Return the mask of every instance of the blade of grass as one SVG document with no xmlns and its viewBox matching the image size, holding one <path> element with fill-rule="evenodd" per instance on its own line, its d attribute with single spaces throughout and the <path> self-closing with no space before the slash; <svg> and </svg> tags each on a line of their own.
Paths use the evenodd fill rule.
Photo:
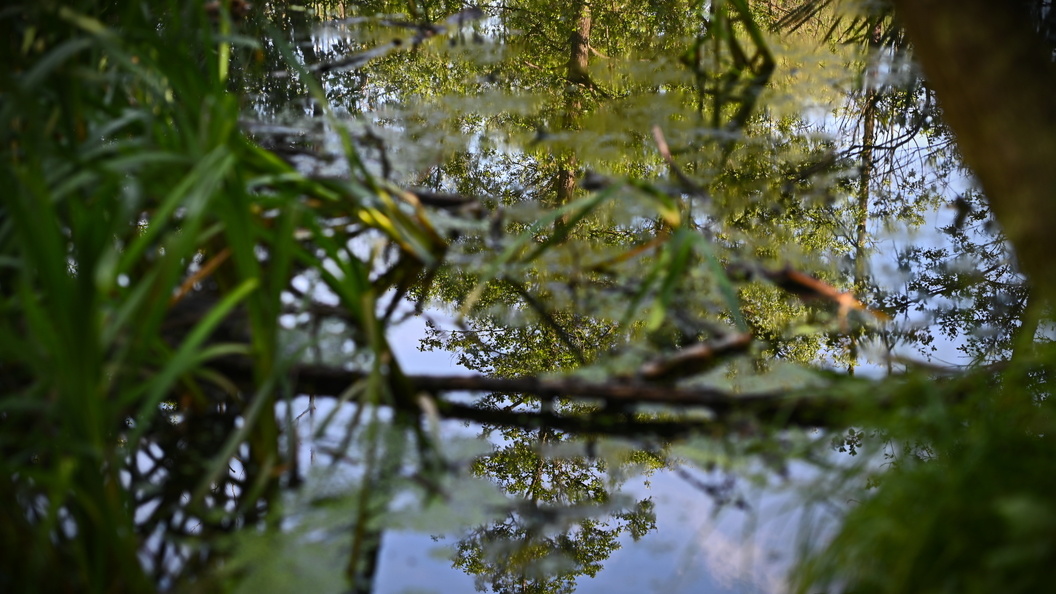
<svg viewBox="0 0 1056 594">
<path fill-rule="evenodd" d="M 191 371 L 202 363 L 201 349 L 209 336 L 230 312 L 258 286 L 258 279 L 248 279 L 219 301 L 194 327 L 166 364 L 144 388 L 145 393 L 141 399 L 135 392 L 125 397 L 128 405 L 139 403 L 135 427 L 128 440 L 132 444 L 138 443 L 162 399 L 168 394 L 179 377 Z"/>
</svg>

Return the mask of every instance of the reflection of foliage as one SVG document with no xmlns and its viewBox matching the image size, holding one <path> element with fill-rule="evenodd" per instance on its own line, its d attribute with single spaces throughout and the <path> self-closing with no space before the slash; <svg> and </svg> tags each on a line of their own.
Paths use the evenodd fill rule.
<svg viewBox="0 0 1056 594">
<path fill-rule="evenodd" d="M 942 229 L 949 239 L 949 245 L 932 247 L 912 246 L 899 254 L 898 267 L 907 277 L 906 294 L 891 299 L 901 299 L 900 307 L 909 310 L 927 311 L 940 332 L 948 339 L 955 339 L 966 334 L 972 335 L 972 340 L 963 341 L 958 348 L 977 364 L 1007 359 L 1011 354 L 1014 338 L 1027 303 L 1028 291 L 1009 251 L 1004 238 L 996 229 L 989 212 L 976 194 L 966 194 L 958 199 L 952 223 Z M 929 346 L 933 338 L 923 330 L 917 330 L 921 334 L 916 340 L 922 347 Z"/>
<path fill-rule="evenodd" d="M 510 319 L 501 320 L 478 318 L 472 330 L 450 332 L 432 328 L 422 342 L 423 348 L 444 350 L 458 353 L 458 363 L 470 369 L 504 377 L 545 374 L 574 369 L 585 361 L 593 361 L 613 340 L 613 324 L 586 317 L 571 317 L 560 313 L 553 316 L 554 325 L 561 330 L 561 337 L 551 328 L 539 325 L 511 326 Z"/>
<path fill-rule="evenodd" d="M 602 567 L 602 562 L 621 546 L 616 540 L 624 530 L 637 540 L 655 528 L 651 500 L 638 501 L 631 509 L 621 509 L 612 502 L 608 487 L 603 480 L 604 462 L 581 457 L 565 458 L 544 455 L 546 447 L 561 438 L 553 432 L 542 429 L 536 439 L 525 431 L 505 431 L 503 437 L 508 443 L 475 463 L 473 472 L 493 479 L 507 492 L 524 500 L 502 520 L 473 530 L 459 540 L 454 561 L 456 566 L 475 576 L 479 591 L 488 583 L 493 592 L 572 592 L 578 575 L 594 576 Z"/>
<path fill-rule="evenodd" d="M 475 530 L 458 542 L 454 564 L 475 577 L 477 590 L 484 591 L 486 586 L 496 593 L 528 592 L 547 593 L 567 593 L 575 590 L 575 578 L 579 575 L 595 576 L 602 568 L 602 562 L 621 546 L 616 538 L 625 530 L 636 540 L 655 528 L 651 501 L 643 499 L 631 510 L 614 513 L 611 520 L 603 522 L 591 516 L 577 517 L 577 511 L 590 514 L 590 510 L 549 510 L 537 507 L 520 509 L 503 520 Z"/>
</svg>

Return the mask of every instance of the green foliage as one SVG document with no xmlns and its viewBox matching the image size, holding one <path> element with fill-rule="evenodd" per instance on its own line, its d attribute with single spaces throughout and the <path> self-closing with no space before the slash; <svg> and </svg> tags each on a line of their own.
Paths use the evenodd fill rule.
<svg viewBox="0 0 1056 594">
<path fill-rule="evenodd" d="M 3 182 L 9 190 L 4 201 L 3 357 L 10 380 L 4 398 L 4 435 L 5 551 L 24 550 L 26 561 L 4 575 L 5 586 L 18 589 L 31 582 L 44 590 L 147 588 L 149 583 L 137 558 L 138 545 L 122 468 L 159 412 L 161 401 L 204 362 L 233 351 L 221 345 L 203 349 L 203 341 L 229 309 L 241 302 L 260 313 L 276 295 L 267 278 L 254 270 L 232 279 L 231 291 L 173 352 L 160 339 L 161 318 L 187 266 L 212 238 L 234 234 L 245 209 L 240 207 L 238 160 L 250 161 L 253 151 L 237 133 L 237 104 L 223 93 L 216 61 L 200 53 L 211 38 L 211 26 L 169 7 L 171 26 L 152 32 L 154 14 L 130 10 L 122 16 L 130 29 L 122 36 L 92 14 L 93 5 L 57 8 L 24 4 L 6 17 L 23 48 L 5 74 L 7 94 L 2 110 L 4 158 Z M 232 256 L 252 270 L 257 258 L 243 252 Z M 266 334 L 258 333 L 260 357 L 267 356 Z"/>
<path fill-rule="evenodd" d="M 225 77 L 230 42 L 205 15 L 200 4 L 173 3 L 118 13 L 86 3 L 61 7 L 21 4 L 5 15 L 17 48 L 3 85 L 3 181 L 9 189 L 2 203 L 3 321 L 0 325 L 5 393 L 2 400 L 5 551 L 21 550 L 25 560 L 0 574 L 4 588 L 22 589 L 31 583 L 44 590 L 146 590 L 172 570 L 184 571 L 192 556 L 170 561 L 172 543 L 153 543 L 148 564 L 140 563 L 142 541 L 160 529 L 164 541 L 193 530 L 200 537 L 258 520 L 276 491 L 283 464 L 277 419 L 270 411 L 287 390 L 278 340 L 282 296 L 298 268 L 316 269 L 349 311 L 359 341 L 375 352 L 375 382 L 365 397 L 377 400 L 397 398 L 378 376 L 386 346 L 374 302 L 382 285 L 368 278 L 369 264 L 350 257 L 327 236 L 334 211 L 351 216 L 406 250 L 410 270 L 432 261 L 443 244 L 417 214 L 403 210 L 386 190 L 350 182 L 321 182 L 298 175 L 292 167 L 248 141 L 237 126 L 241 113 L 237 96 L 228 92 Z M 205 368 L 235 354 L 250 358 L 252 389 L 240 394 L 230 380 Z M 218 338 L 236 310 L 245 324 L 238 337 Z M 191 313 L 191 325 L 169 328 L 176 311 Z M 296 242 L 305 228 L 319 248 Z M 237 50 L 255 52 L 254 45 L 241 38 Z"/>
<path fill-rule="evenodd" d="M 1022 386 L 1011 384 L 1006 398 L 994 400 L 991 393 L 976 393 L 958 407 L 934 406 L 923 420 L 886 422 L 896 443 L 903 437 L 927 444 L 927 450 L 905 451 L 894 468 L 882 474 L 875 492 L 848 513 L 836 538 L 797 571 L 798 591 L 852 587 L 854 592 L 1034 592 L 1047 589 L 1052 580 L 1054 515 L 1049 496 L 1056 485 L 1042 469 L 1053 462 L 1054 451 L 1050 436 L 1054 419 L 1048 403 L 1036 408 L 1013 404 L 1022 394 Z"/>
<path fill-rule="evenodd" d="M 626 534 L 636 540 L 656 529 L 653 501 L 622 499 L 616 492 L 630 475 L 684 463 L 718 472 L 726 482 L 704 491 L 719 503 L 739 502 L 735 475 L 767 484 L 801 459 L 823 471 L 829 494 L 855 498 L 832 542 L 812 543 L 796 576 L 801 590 L 1034 592 L 1050 584 L 1056 514 L 1050 505 L 1053 422 L 1048 396 L 1047 309 L 1034 303 L 979 195 L 962 195 L 946 246 L 909 245 L 897 255 L 895 284 L 869 273 L 871 234 L 924 225 L 942 195 L 932 178 L 959 170 L 930 96 L 921 86 L 868 88 L 818 123 L 802 114 L 843 94 L 851 74 L 819 74 L 817 37 L 763 33 L 775 15 L 747 2 L 507 3 L 472 22 L 442 21 L 462 5 L 410 2 L 408 20 L 374 17 L 403 10 L 393 3 L 268 5 L 248 15 L 240 34 L 226 2 L 107 3 L 86 0 L 62 5 L 22 2 L 0 12 L 7 68 L 0 75 L 0 435 L 0 552 L 17 562 L 0 569 L 2 590 L 78 591 L 371 589 L 384 529 L 431 531 L 457 537 L 452 562 L 495 591 L 569 592 L 581 575 L 595 576 Z M 754 345 L 701 363 L 688 378 L 660 378 L 661 388 L 712 387 L 740 414 L 681 414 L 666 408 L 494 392 L 474 399 L 473 410 L 635 421 L 675 420 L 709 429 L 673 446 L 576 437 L 537 423 L 479 426 L 486 449 L 436 434 L 437 406 L 397 361 L 389 333 L 407 296 L 419 311 L 432 302 L 456 316 L 454 329 L 432 324 L 420 348 L 452 351 L 464 367 L 498 378 L 574 378 L 644 387 L 643 364 L 748 332 Z M 827 370 L 861 365 L 860 345 L 931 347 L 945 335 L 978 364 L 1015 359 L 1006 372 L 982 367 L 951 380 L 926 367 L 875 382 Z M 334 404 L 309 439 L 329 465 L 325 474 L 301 469 L 303 428 L 293 401 L 328 390 Z M 787 428 L 820 392 L 836 437 Z M 288 44 L 316 26 L 312 14 L 345 17 L 326 26 L 350 34 L 330 45 Z M 826 128 L 866 118 L 890 136 L 861 143 Z M 892 34 L 861 38 L 863 25 L 887 27 L 883 12 L 851 19 L 847 37 L 873 49 Z M 777 277 L 793 270 L 832 293 L 820 305 Z M 767 423 L 736 401 L 785 394 Z M 866 305 L 849 309 L 845 288 L 904 324 L 879 329 Z M 910 166 L 898 143 L 923 136 L 936 152 Z M 870 58 L 841 46 L 826 56 L 864 67 Z M 348 382 L 319 388 L 307 361 Z M 800 8 L 784 20 L 798 29 L 822 13 Z M 459 198 L 458 207 L 430 205 L 427 195 Z M 856 461 L 833 463 L 830 445 Z"/>
</svg>

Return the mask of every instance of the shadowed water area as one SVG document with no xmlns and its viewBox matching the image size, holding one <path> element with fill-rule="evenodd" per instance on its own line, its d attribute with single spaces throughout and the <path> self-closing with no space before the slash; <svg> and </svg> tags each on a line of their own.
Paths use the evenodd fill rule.
<svg viewBox="0 0 1056 594">
<path fill-rule="evenodd" d="M 1008 362 L 1024 338 L 1049 343 L 1048 315 L 1031 311 L 1027 284 L 899 31 L 886 10 L 794 2 L 523 2 L 497 4 L 216 2 L 129 13 L 72 10 L 51 15 L 70 36 L 39 34 L 30 8 L 13 12 L 23 56 L 60 56 L 17 71 L 19 116 L 3 116 L 50 132 L 8 139 L 19 187 L 31 188 L 0 212 L 7 257 L 37 260 L 0 269 L 6 345 L 28 340 L 40 348 L 6 347 L 0 381 L 11 393 L 0 411 L 6 474 L 0 504 L 18 509 L 4 544 L 35 534 L 24 575 L 67 561 L 84 577 L 65 582 L 87 591 L 143 587 L 174 591 L 335 592 L 786 592 L 827 575 L 817 555 L 849 535 L 839 527 L 893 472 L 950 457 L 962 409 Z M 1031 500 L 1002 499 L 1008 520 L 1046 516 Z M 1015 379 L 1044 395 L 1046 362 Z M 11 232 L 36 220 L 60 221 L 40 239 Z M 69 379 L 37 380 L 50 368 L 72 369 Z M 0 571 L 0 590 L 25 576 Z M 53 355 L 81 342 L 93 345 L 79 354 Z M 38 278 L 8 271 L 52 269 Z"/>
</svg>

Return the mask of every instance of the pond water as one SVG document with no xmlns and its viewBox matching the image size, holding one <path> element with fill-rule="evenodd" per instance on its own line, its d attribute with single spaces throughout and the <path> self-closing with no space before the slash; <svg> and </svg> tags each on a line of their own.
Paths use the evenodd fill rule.
<svg viewBox="0 0 1056 594">
<path fill-rule="evenodd" d="M 450 246 L 425 281 L 380 302 L 379 315 L 396 311 L 387 339 L 404 374 L 439 376 L 632 378 L 652 357 L 692 344 L 748 331 L 764 345 L 668 384 L 746 392 L 805 389 L 818 380 L 812 368 L 877 376 L 927 358 L 954 364 L 985 361 L 1009 346 L 1008 320 L 1016 315 L 1016 276 L 1000 243 L 991 249 L 995 232 L 934 114 L 934 103 L 900 53 L 826 42 L 822 27 L 782 30 L 772 9 L 673 2 L 625 5 L 518 3 L 475 8 L 419 4 L 340 3 L 264 4 L 255 22 L 281 27 L 245 65 L 246 127 L 255 138 L 314 177 L 372 176 L 415 193 Z M 622 438 L 584 437 L 544 426 L 428 419 L 426 432 L 439 444 L 445 472 L 428 471 L 390 411 L 330 396 L 297 396 L 278 412 L 296 428 L 305 486 L 285 499 L 289 521 L 270 555 L 246 538 L 240 549 L 259 573 L 242 587 L 279 591 L 294 577 L 338 590 L 350 557 L 375 591 L 627 592 L 785 592 L 787 571 L 804 548 L 821 544 L 857 483 L 817 483 L 822 468 L 878 465 L 885 448 L 855 450 L 856 435 L 795 426 L 766 432 L 751 424 L 674 440 L 638 435 Z M 341 324 L 308 332 L 296 321 L 288 338 L 306 362 L 356 367 L 372 361 Z M 489 410 L 595 415 L 599 402 L 539 398 L 488 390 L 456 393 L 449 399 Z M 856 308 L 807 309 L 763 280 L 787 289 L 794 271 L 853 294 Z M 385 233 L 366 232 L 347 239 L 348 252 L 371 263 L 375 281 L 400 264 Z M 1012 288 L 1004 294 L 955 276 L 984 266 Z M 315 280 L 305 280 L 293 303 L 337 303 Z M 693 423 L 709 414 L 644 407 L 636 411 Z M 747 281 L 734 291 L 726 277 Z M 335 215 L 336 233 L 348 223 Z"/>
<path fill-rule="evenodd" d="M 1046 212 L 1042 176 L 1030 176 L 1038 200 L 984 178 L 1040 291 L 1031 296 L 987 201 L 963 165 L 933 91 L 911 59 L 893 5 L 905 15 L 918 4 L 789 0 L 501 2 L 477 6 L 447 0 L 18 2 L 0 11 L 11 64 L 0 73 L 4 195 L 0 207 L 0 537 L 0 591 L 386 592 L 754 592 L 945 589 L 1052 584 L 1051 435 L 1052 336 L 1041 231 L 1023 213 Z M 964 134 L 974 126 L 1004 131 L 1022 99 L 1048 96 L 1043 83 L 1030 93 L 995 93 L 1006 110 L 957 124 L 961 146 L 980 171 L 999 157 L 1044 152 L 985 150 L 1002 136 Z M 1039 47 L 1011 81 L 1027 88 L 1053 46 Z M 1052 13 L 1039 4 L 1021 27 L 1050 34 Z M 1041 146 L 1027 125 L 1007 138 L 1015 146 Z M 951 118 L 961 95 L 941 92 Z"/>
</svg>

